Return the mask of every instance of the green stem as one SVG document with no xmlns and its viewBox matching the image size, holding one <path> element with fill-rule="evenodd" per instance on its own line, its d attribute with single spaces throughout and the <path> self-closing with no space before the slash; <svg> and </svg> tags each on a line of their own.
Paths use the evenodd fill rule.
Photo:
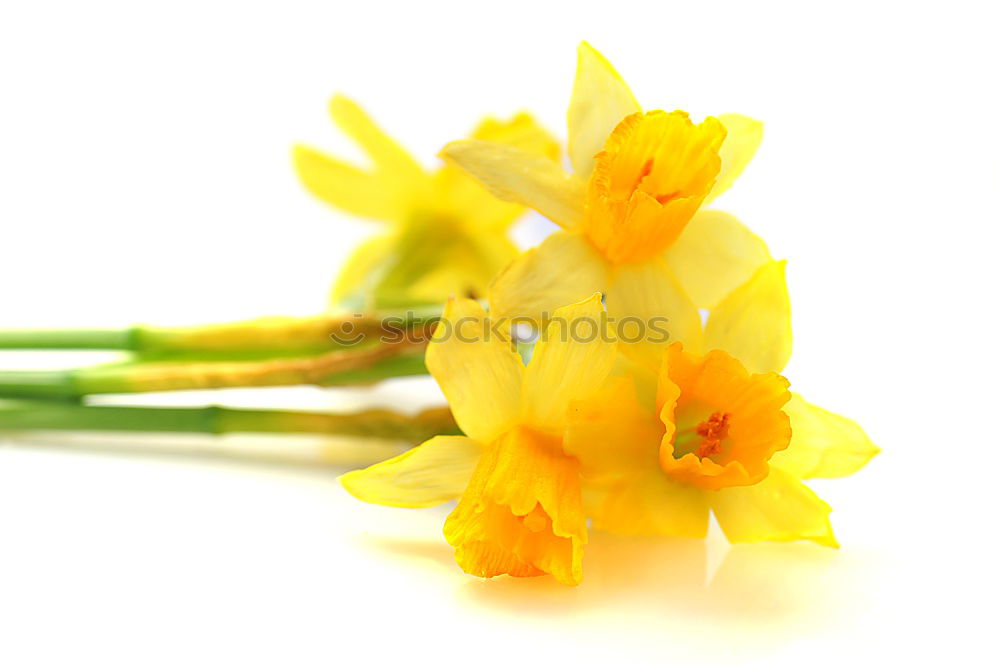
<svg viewBox="0 0 1000 665">
<path fill-rule="evenodd" d="M 0 430 L 9 431 L 42 430 L 168 432 L 215 434 L 248 433 L 301 433 L 369 437 L 419 443 L 438 434 L 458 434 L 459 430 L 447 408 L 429 409 L 410 416 L 387 410 L 369 410 L 348 414 L 333 414 L 291 411 L 234 409 L 221 407 L 179 408 L 154 407 L 88 406 L 40 401 L 0 399 Z"/>
<path fill-rule="evenodd" d="M 58 371 L 0 371 L 0 396 L 36 398 L 78 399 L 86 395 L 216 389 L 220 388 L 285 386 L 307 384 L 323 386 L 365 384 L 388 378 L 423 374 L 427 372 L 423 359 L 424 339 L 417 339 L 339 350 L 314 356 L 247 362 L 143 362 L 94 366 Z"/>
<path fill-rule="evenodd" d="M 137 326 L 121 329 L 0 329 L 0 349 L 98 349 L 130 351 L 148 355 L 163 355 L 194 352 L 213 353 L 256 351 L 314 353 L 352 345 L 345 342 L 363 335 L 367 340 L 377 339 L 385 330 L 385 321 L 398 322 L 397 327 L 424 327 L 440 316 L 440 307 L 401 307 L 390 310 L 297 318 L 285 317 L 272 317 L 232 323 L 182 327 Z"/>
<path fill-rule="evenodd" d="M 41 350 L 54 349 L 109 350 L 134 350 L 139 327 L 125 329 L 18 329 L 0 330 L 0 349 L 36 349 Z"/>
</svg>

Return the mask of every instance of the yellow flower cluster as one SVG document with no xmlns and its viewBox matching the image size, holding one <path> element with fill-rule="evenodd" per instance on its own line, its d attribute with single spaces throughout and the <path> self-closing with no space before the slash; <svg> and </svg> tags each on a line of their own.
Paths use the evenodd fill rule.
<svg viewBox="0 0 1000 665">
<path fill-rule="evenodd" d="M 486 132 L 446 146 L 442 154 L 451 165 L 429 179 L 367 125 L 363 131 L 343 117 L 360 118 L 353 106 L 336 99 L 334 114 L 372 154 L 377 172 L 366 175 L 310 152 L 300 152 L 300 169 L 316 193 L 346 208 L 344 191 L 365 192 L 340 180 L 384 181 L 391 200 L 356 204 L 357 211 L 398 221 L 399 230 L 377 244 L 384 251 L 431 217 L 454 221 L 443 230 L 456 244 L 428 249 L 427 264 L 450 275 L 433 282 L 452 293 L 426 356 L 427 367 L 441 387 L 464 436 L 437 436 L 405 454 L 342 477 L 345 488 L 361 500 L 399 507 L 426 507 L 458 499 L 443 529 L 463 570 L 478 576 L 550 574 L 564 584 L 580 583 L 588 527 L 619 533 L 704 537 L 711 512 L 732 543 L 805 540 L 836 547 L 825 504 L 801 481 L 845 476 L 861 468 L 878 452 L 857 424 L 805 402 L 781 375 L 791 353 L 790 309 L 783 261 L 773 261 L 764 243 L 732 216 L 703 208 L 734 182 L 763 137 L 760 122 L 730 114 L 694 123 L 685 112 L 643 111 L 624 82 L 600 53 L 583 43 L 568 117 L 571 172 L 564 171 L 538 129 L 521 118 L 521 131 Z M 501 266 L 484 261 L 491 243 L 508 247 L 502 232 L 520 207 L 531 207 L 563 227 L 537 246 Z M 461 168 L 509 207 L 470 196 L 461 212 L 439 181 L 457 182 Z M 525 362 L 511 321 L 531 321 L 539 337 Z M 471 272 L 433 252 L 455 251 L 478 265 Z M 355 268 L 345 279 L 350 291 L 369 270 Z M 464 293 L 488 293 L 487 309 Z M 483 291 L 486 269 L 499 271 Z M 649 334 L 654 320 L 663 323 L 660 335 Z M 630 321 L 638 334 L 625 335 L 624 321 Z M 338 195 L 325 194 L 337 180 Z M 422 219 L 414 210 L 436 211 Z"/>
</svg>

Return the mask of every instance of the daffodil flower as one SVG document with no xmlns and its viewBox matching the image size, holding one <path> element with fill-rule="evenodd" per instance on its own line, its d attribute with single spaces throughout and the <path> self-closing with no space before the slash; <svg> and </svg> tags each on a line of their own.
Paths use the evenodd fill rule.
<svg viewBox="0 0 1000 665">
<path fill-rule="evenodd" d="M 729 294 L 712 310 L 704 330 L 706 354 L 685 351 L 680 343 L 671 344 L 659 360 L 644 359 L 633 371 L 615 379 L 593 397 L 575 405 L 564 441 L 566 451 L 580 460 L 585 481 L 600 497 L 589 509 L 595 528 L 620 533 L 704 537 L 711 510 L 731 543 L 806 540 L 837 547 L 828 517 L 831 508 L 801 482 L 810 478 L 839 478 L 859 470 L 879 451 L 856 423 L 812 405 L 788 389 L 790 383 L 780 375 L 792 350 L 789 309 L 783 262 L 772 261 L 759 268 L 752 278 Z"/>
<path fill-rule="evenodd" d="M 549 326 L 549 334 L 537 343 L 526 367 L 508 341 L 490 331 L 486 313 L 474 300 L 450 299 L 426 356 L 427 366 L 444 391 L 460 429 L 468 436 L 437 436 L 403 455 L 341 477 L 347 491 L 367 502 L 403 507 L 425 507 L 460 498 L 457 506 L 444 523 L 444 536 L 455 549 L 457 562 L 465 572 L 484 577 L 499 575 L 531 576 L 549 573 L 564 584 L 578 584 L 582 577 L 582 553 L 587 538 L 578 462 L 562 451 L 570 404 L 585 398 L 601 387 L 616 358 L 615 344 L 602 334 L 589 341 L 579 341 L 564 332 L 584 324 L 595 331 L 606 322 L 598 293 L 583 302 L 557 310 Z"/>
<path fill-rule="evenodd" d="M 568 113 L 569 151 L 573 172 L 568 174 L 558 164 L 510 145 L 473 140 L 455 141 L 444 148 L 441 156 L 467 170 L 499 198 L 531 207 L 563 227 L 538 247 L 523 254 L 498 275 L 490 290 L 494 315 L 542 317 L 564 303 L 575 302 L 595 291 L 604 292 L 611 317 L 669 315 L 671 339 L 684 341 L 692 350 L 700 348 L 701 325 L 698 308 L 711 308 L 770 258 L 765 244 L 731 215 L 700 209 L 725 191 L 749 162 L 763 136 L 761 123 L 739 115 L 724 115 L 694 124 L 685 112 L 643 111 L 624 81 L 598 52 L 584 42 L 579 49 L 577 74 Z"/>
<path fill-rule="evenodd" d="M 508 237 L 509 227 L 524 210 L 523 206 L 497 201 L 460 170 L 446 165 L 434 172 L 428 172 L 400 146 L 380 130 L 358 105 L 339 94 L 330 101 L 331 118 L 371 157 L 371 169 L 359 168 L 300 145 L 294 149 L 294 164 L 305 187 L 322 201 L 354 215 L 390 223 L 386 232 L 361 245 L 348 260 L 332 291 L 332 303 L 351 309 L 443 302 L 451 293 L 481 298 L 495 273 L 517 255 L 518 250 Z M 476 139 L 511 146 L 552 164 L 559 154 L 559 144 L 527 114 L 519 114 L 510 121 L 484 120 L 472 135 Z"/>
</svg>

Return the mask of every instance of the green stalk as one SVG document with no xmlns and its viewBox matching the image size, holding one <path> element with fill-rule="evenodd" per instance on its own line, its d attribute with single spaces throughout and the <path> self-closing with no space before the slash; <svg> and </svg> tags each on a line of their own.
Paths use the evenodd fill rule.
<svg viewBox="0 0 1000 665">
<path fill-rule="evenodd" d="M 334 351 L 314 356 L 242 362 L 142 362 L 93 366 L 59 371 L 0 371 L 0 396 L 36 398 L 78 399 L 88 395 L 214 389 L 240 387 L 265 387 L 309 384 L 323 386 L 365 384 L 392 377 L 426 374 L 423 356 L 426 340 L 418 338 L 394 343 L 384 343 Z"/>
<path fill-rule="evenodd" d="M 185 408 L 113 406 L 89 406 L 41 401 L 0 399 L 0 431 L 45 430 L 159 432 L 214 434 L 253 433 L 300 433 L 368 437 L 419 443 L 438 434 L 458 434 L 459 430 L 447 408 L 428 409 L 412 416 L 404 415 L 393 411 L 377 409 L 348 414 L 333 414 L 290 411 L 234 409 L 214 406 L 210 407 Z"/>
<path fill-rule="evenodd" d="M 137 336 L 139 328 L 121 329 L 16 329 L 0 330 L 0 349 L 28 349 L 39 350 L 62 349 L 93 350 L 135 350 Z"/>
<path fill-rule="evenodd" d="M 440 317 L 440 307 L 400 307 L 395 309 L 370 312 L 365 314 L 349 313 L 298 318 L 286 317 L 271 317 L 242 322 L 183 327 L 136 326 L 122 329 L 12 329 L 0 330 L 0 349 L 32 349 L 123 350 L 145 355 L 170 355 L 192 353 L 266 352 L 271 353 L 316 353 L 353 345 L 359 334 L 369 341 L 379 338 L 386 331 L 385 320 L 399 321 L 399 327 L 425 327 Z"/>
</svg>

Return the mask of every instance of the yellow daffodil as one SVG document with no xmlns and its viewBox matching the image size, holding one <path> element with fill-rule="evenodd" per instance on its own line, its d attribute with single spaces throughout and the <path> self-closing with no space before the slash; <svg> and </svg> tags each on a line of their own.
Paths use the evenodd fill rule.
<svg viewBox="0 0 1000 665">
<path fill-rule="evenodd" d="M 632 371 L 611 381 L 593 397 L 575 405 L 564 441 L 566 451 L 579 459 L 586 484 L 596 490 L 599 498 L 589 509 L 595 528 L 622 533 L 704 537 L 710 510 L 731 542 L 810 540 L 826 546 L 837 546 L 827 517 L 831 509 L 800 481 L 805 479 L 843 477 L 860 469 L 878 452 L 858 424 L 812 405 L 788 390 L 788 381 L 780 375 L 791 350 L 788 298 L 782 262 L 769 262 L 712 309 L 705 328 L 706 355 L 685 351 L 680 343 L 671 344 L 655 362 L 644 358 Z"/>
<path fill-rule="evenodd" d="M 474 175 L 499 198 L 532 207 L 563 227 L 538 247 L 523 254 L 498 275 L 490 290 L 494 315 L 542 317 L 564 303 L 577 301 L 596 290 L 605 293 L 607 310 L 611 317 L 669 315 L 669 334 L 695 350 L 701 348 L 699 308 L 712 307 L 770 258 L 765 244 L 729 214 L 700 209 L 728 188 L 750 160 L 762 137 L 762 124 L 740 115 L 724 115 L 694 124 L 685 112 L 642 111 L 625 82 L 598 52 L 585 43 L 580 46 L 576 78 L 568 113 L 569 153 L 574 173 L 567 173 L 555 163 L 513 146 L 478 140 L 457 141 L 446 146 L 441 155 Z"/>
<path fill-rule="evenodd" d="M 427 366 L 447 397 L 456 420 L 466 436 L 439 436 L 400 456 L 342 477 L 343 484 L 353 495 L 365 501 L 401 507 L 425 507 L 460 498 L 457 506 L 447 519 L 443 530 L 447 541 L 455 547 L 457 563 L 468 573 L 485 577 L 498 575 L 531 576 L 549 573 L 564 584 L 578 584 L 582 577 L 582 557 L 586 534 L 578 461 L 562 452 L 569 405 L 588 396 L 601 386 L 615 361 L 615 345 L 602 334 L 589 341 L 576 340 L 567 331 L 586 326 L 596 332 L 605 322 L 599 294 L 583 302 L 557 310 L 546 335 L 536 346 L 526 367 L 507 339 L 490 330 L 486 312 L 474 300 L 450 299 L 427 355 Z"/>
<path fill-rule="evenodd" d="M 363 148 L 373 163 L 370 169 L 359 168 L 300 145 L 294 149 L 294 164 L 305 187 L 323 201 L 352 214 L 390 223 L 390 229 L 359 247 L 346 264 L 332 291 L 333 303 L 356 309 L 367 306 L 410 304 L 424 302 L 438 304 L 454 293 L 481 298 L 494 274 L 518 254 L 508 235 L 509 227 L 523 211 L 523 206 L 497 201 L 460 170 L 447 165 L 431 173 L 379 129 L 358 105 L 339 94 L 330 101 L 329 111 L 336 124 Z M 525 113 L 509 121 L 485 120 L 472 135 L 475 139 L 511 146 L 546 162 L 558 157 L 558 144 Z"/>
</svg>

